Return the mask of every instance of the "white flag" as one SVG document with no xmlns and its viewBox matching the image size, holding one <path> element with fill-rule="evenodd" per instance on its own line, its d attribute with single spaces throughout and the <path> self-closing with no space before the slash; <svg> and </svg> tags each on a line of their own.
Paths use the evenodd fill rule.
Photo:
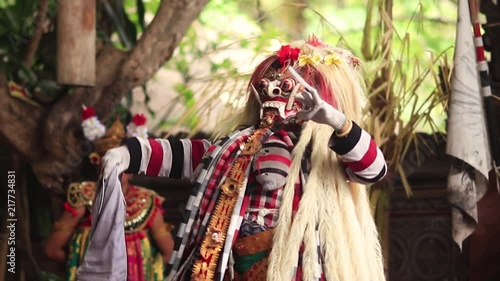
<svg viewBox="0 0 500 281">
<path fill-rule="evenodd" d="M 477 63 L 468 3 L 468 0 L 458 0 L 458 15 L 456 41 L 454 59 L 454 72 L 452 78 L 452 91 L 449 103 L 447 142 L 447 147 L 446 151 L 453 159 L 448 181 L 449 200 L 453 206 L 452 212 L 453 238 L 461 248 L 463 242 L 474 230 L 477 224 L 477 203 L 486 192 L 488 181 L 488 174 L 491 168 L 491 163 L 482 96 L 480 92 L 480 83 L 478 77 Z"/>
</svg>

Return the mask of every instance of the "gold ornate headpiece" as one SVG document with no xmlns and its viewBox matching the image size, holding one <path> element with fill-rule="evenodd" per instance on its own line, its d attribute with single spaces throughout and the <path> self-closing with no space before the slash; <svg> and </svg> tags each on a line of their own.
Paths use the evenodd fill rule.
<svg viewBox="0 0 500 281">
<path fill-rule="evenodd" d="M 101 155 L 105 154 L 109 149 L 117 147 L 121 145 L 123 140 L 126 136 L 125 130 L 123 125 L 118 116 L 117 118 L 107 130 L 104 136 L 98 139 L 94 140 L 94 151 Z"/>
<path fill-rule="evenodd" d="M 106 128 L 99 120 L 96 116 L 93 108 L 89 107 L 83 106 L 82 115 L 82 126 L 85 137 L 94 143 L 94 151 L 89 156 L 91 164 L 100 165 L 102 156 L 110 149 L 120 146 L 124 138 L 136 136 L 147 137 L 146 119 L 143 114 L 136 114 L 126 128 L 127 132 L 125 131 L 125 127 L 117 115 L 116 119 L 109 128 Z"/>
</svg>

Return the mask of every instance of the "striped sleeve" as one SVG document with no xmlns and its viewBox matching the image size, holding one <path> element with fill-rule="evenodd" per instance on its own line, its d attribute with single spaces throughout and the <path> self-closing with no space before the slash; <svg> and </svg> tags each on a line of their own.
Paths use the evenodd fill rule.
<svg viewBox="0 0 500 281">
<path fill-rule="evenodd" d="M 174 139 L 158 139 L 128 138 L 125 142 L 130 154 L 130 163 L 128 169 L 124 172 L 135 174 L 143 174 L 155 176 L 161 176 L 182 179 L 190 179 L 195 169 L 200 162 L 205 152 L 210 146 L 210 142 L 206 140 Z"/>
<path fill-rule="evenodd" d="M 369 134 L 360 128 L 357 124 L 353 122 L 353 126 L 350 132 L 346 136 L 338 137 L 334 132 L 330 140 L 330 148 L 340 155 L 343 162 L 347 167 L 346 172 L 351 179 L 352 180 L 363 183 L 368 184 L 374 183 L 382 179 L 387 174 L 387 166 L 383 154 Z"/>
</svg>

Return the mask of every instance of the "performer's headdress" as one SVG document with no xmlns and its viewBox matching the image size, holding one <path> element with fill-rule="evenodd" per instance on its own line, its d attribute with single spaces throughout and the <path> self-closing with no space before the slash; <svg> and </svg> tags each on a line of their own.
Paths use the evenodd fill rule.
<svg viewBox="0 0 500 281">
<path fill-rule="evenodd" d="M 300 85 L 287 69 L 292 66 L 304 79 L 308 84 L 315 88 L 324 100 L 344 113 L 351 120 L 360 121 L 362 100 L 364 93 L 364 84 L 360 71 L 361 62 L 348 50 L 327 45 L 315 36 L 311 36 L 308 40 L 301 40 L 284 45 L 278 50 L 263 60 L 255 69 L 250 79 L 248 87 L 248 101 L 242 114 L 237 118 L 232 118 L 237 123 L 230 129 L 244 125 L 257 125 L 261 119 L 262 109 L 277 106 L 281 116 L 286 122 L 294 122 L 293 117 L 295 112 L 301 109 L 301 104 L 293 99 L 294 94 L 302 90 Z M 222 131 L 217 134 L 222 135 L 228 133 Z"/>
<path fill-rule="evenodd" d="M 134 115 L 131 122 L 126 126 L 126 130 L 118 115 L 109 128 L 106 128 L 99 120 L 96 116 L 93 108 L 89 107 L 83 106 L 82 115 L 82 126 L 84 135 L 88 140 L 93 142 L 94 147 L 93 151 L 89 156 L 91 164 L 100 165 L 102 156 L 110 149 L 120 146 L 126 137 L 140 137 L 147 138 L 147 128 L 146 124 L 147 120 L 143 114 L 138 114 Z"/>
</svg>

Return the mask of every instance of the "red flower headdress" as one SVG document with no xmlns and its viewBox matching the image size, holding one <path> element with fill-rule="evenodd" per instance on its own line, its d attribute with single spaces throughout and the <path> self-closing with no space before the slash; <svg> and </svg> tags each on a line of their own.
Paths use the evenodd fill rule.
<svg viewBox="0 0 500 281">
<path fill-rule="evenodd" d="M 132 122 L 137 126 L 141 126 L 146 124 L 147 120 L 147 118 L 142 113 L 140 114 L 135 114 L 132 119 Z"/>
<path fill-rule="evenodd" d="M 300 49 L 298 48 L 293 48 L 289 45 L 283 45 L 280 49 L 276 54 L 278 57 L 280 63 L 283 67 L 283 69 L 291 63 L 295 62 L 298 58 L 300 53 Z"/>
<path fill-rule="evenodd" d="M 126 126 L 127 132 L 127 136 L 130 137 L 138 137 L 147 138 L 148 136 L 146 123 L 147 119 L 144 114 L 140 113 L 141 114 L 135 114 L 132 119 L 130 123 Z"/>
<path fill-rule="evenodd" d="M 104 125 L 100 121 L 97 117 L 95 111 L 93 107 L 89 106 L 82 105 L 81 118 L 82 116 L 82 127 L 84 135 L 87 139 L 93 142 L 99 139 L 105 135 L 106 129 Z M 96 165 L 100 165 L 101 161 L 101 157 L 97 152 L 92 152 L 89 156 L 90 163 Z"/>
<path fill-rule="evenodd" d="M 82 121 L 87 120 L 87 119 L 95 116 L 95 110 L 90 106 L 88 107 L 84 105 L 82 105 L 82 111 L 81 113 L 82 117 Z"/>
<path fill-rule="evenodd" d="M 81 113 L 82 119 L 82 126 L 84 135 L 88 140 L 93 141 L 97 139 L 102 137 L 105 133 L 106 128 L 100 121 L 97 117 L 95 111 L 93 107 L 89 106 L 82 105 L 82 109 Z"/>
<path fill-rule="evenodd" d="M 323 42 L 317 37 L 314 34 L 310 36 L 306 42 L 308 44 L 315 47 L 328 47 L 328 45 Z"/>
</svg>

